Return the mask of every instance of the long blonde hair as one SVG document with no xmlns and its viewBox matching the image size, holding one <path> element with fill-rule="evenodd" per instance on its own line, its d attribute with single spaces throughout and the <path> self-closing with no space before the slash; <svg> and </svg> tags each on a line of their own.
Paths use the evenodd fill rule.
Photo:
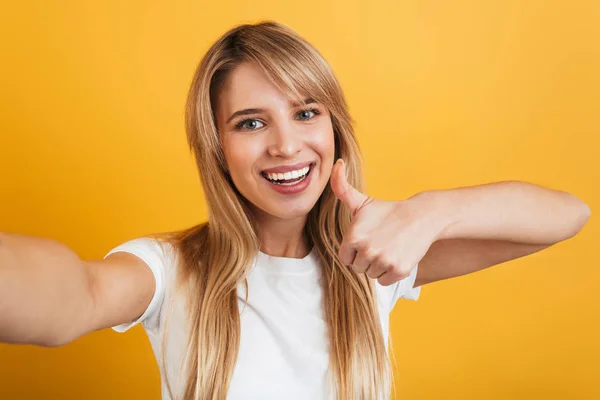
<svg viewBox="0 0 600 400">
<path fill-rule="evenodd" d="M 197 164 L 209 210 L 208 222 L 166 236 L 178 253 L 179 262 L 177 288 L 192 287 L 188 296 L 189 339 L 185 364 L 188 372 L 184 393 L 184 400 L 220 400 L 226 398 L 237 357 L 240 339 L 240 323 L 237 288 L 242 282 L 248 288 L 246 278 L 253 260 L 260 248 L 260 237 L 246 200 L 236 189 L 229 176 L 216 125 L 214 110 L 216 97 L 229 73 L 242 62 L 255 62 L 263 69 L 271 81 L 300 103 L 303 93 L 325 105 L 330 112 L 335 138 L 335 158 L 344 158 L 349 183 L 359 190 L 363 189 L 361 170 L 362 159 L 342 90 L 332 70 L 318 51 L 291 29 L 273 22 L 242 25 L 228 31 L 212 45 L 196 69 L 188 96 L 186 110 L 187 139 Z M 304 233 L 309 247 L 314 245 L 323 273 L 324 316 L 328 326 L 331 378 L 339 399 L 375 400 L 389 396 L 391 374 L 379 318 L 374 283 L 364 274 L 357 274 L 339 261 L 338 254 L 343 234 L 350 223 L 350 211 L 334 195 L 328 184 L 308 216 Z M 163 368 L 167 369 L 164 357 L 165 338 L 163 344 Z M 166 382 L 172 397 L 171 386 Z"/>
</svg>

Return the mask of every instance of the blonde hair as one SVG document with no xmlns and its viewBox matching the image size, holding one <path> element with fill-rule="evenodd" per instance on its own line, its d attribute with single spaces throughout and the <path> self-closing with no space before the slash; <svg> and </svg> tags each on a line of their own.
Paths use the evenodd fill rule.
<svg viewBox="0 0 600 400">
<path fill-rule="evenodd" d="M 216 125 L 214 109 L 216 97 L 226 78 L 242 62 L 254 62 L 262 68 L 271 81 L 300 103 L 305 93 L 329 109 L 335 138 L 335 158 L 344 158 L 349 182 L 359 190 L 363 189 L 361 170 L 362 159 L 342 90 L 332 70 L 318 51 L 291 29 L 273 22 L 242 25 L 228 31 L 211 46 L 196 70 L 188 95 L 186 110 L 186 127 L 188 143 L 195 156 L 209 210 L 208 222 L 166 236 L 177 252 L 179 260 L 177 288 L 191 287 L 188 293 L 189 339 L 185 363 L 188 373 L 183 394 L 185 400 L 225 400 L 236 361 L 240 339 L 240 323 L 237 288 L 242 283 L 248 288 L 246 278 L 253 259 L 260 248 L 260 237 L 246 200 L 236 189 L 229 176 Z M 379 319 L 374 283 L 364 274 L 357 274 L 340 262 L 338 254 L 343 234 L 350 223 L 350 211 L 334 195 L 328 184 L 308 216 L 304 233 L 309 247 L 314 245 L 323 273 L 323 307 L 328 330 L 331 381 L 339 399 L 382 399 L 389 395 L 391 373 Z M 165 355 L 166 334 L 163 343 L 163 367 L 166 371 Z M 175 397 L 167 380 L 168 391 Z"/>
</svg>

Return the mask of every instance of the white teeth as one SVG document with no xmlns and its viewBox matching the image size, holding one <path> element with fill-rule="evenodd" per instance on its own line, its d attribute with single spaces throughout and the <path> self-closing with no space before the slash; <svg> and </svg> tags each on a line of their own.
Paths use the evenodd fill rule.
<svg viewBox="0 0 600 400">
<path fill-rule="evenodd" d="M 266 174 L 268 179 L 272 181 L 296 179 L 303 176 L 307 174 L 310 169 L 310 167 L 308 166 L 301 169 L 284 173 L 268 173 Z"/>
</svg>

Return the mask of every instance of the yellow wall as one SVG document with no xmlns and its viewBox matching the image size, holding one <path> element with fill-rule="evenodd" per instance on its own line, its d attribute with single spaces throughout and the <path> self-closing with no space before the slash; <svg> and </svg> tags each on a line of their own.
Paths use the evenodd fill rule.
<svg viewBox="0 0 600 400">
<path fill-rule="evenodd" d="M 250 2 L 113 0 L 105 1 L 4 2 L 0 16 L 0 102 L 0 230 L 52 237 L 69 244 L 84 258 L 98 258 L 116 244 L 142 234 L 186 227 L 206 218 L 206 209 L 192 160 L 186 148 L 183 127 L 183 106 L 190 79 L 199 59 L 213 40 L 236 23 L 269 18 L 289 25 L 315 44 L 332 64 L 345 89 L 365 154 L 369 194 L 388 199 L 403 199 L 419 191 L 512 179 L 525 180 L 572 192 L 589 204 L 593 213 L 600 211 L 600 4 L 594 0 L 550 1 L 428 1 L 418 0 L 294 2 L 255 0 Z M 391 316 L 398 368 L 397 384 L 401 399 L 600 399 L 597 379 L 600 371 L 599 257 L 595 254 L 600 228 L 594 216 L 579 236 L 540 253 L 472 275 L 424 286 L 419 302 L 401 301 Z M 142 329 L 138 327 L 123 336 L 104 329 L 59 349 L 0 345 L 0 399 L 159 399 L 158 369 Z"/>
</svg>

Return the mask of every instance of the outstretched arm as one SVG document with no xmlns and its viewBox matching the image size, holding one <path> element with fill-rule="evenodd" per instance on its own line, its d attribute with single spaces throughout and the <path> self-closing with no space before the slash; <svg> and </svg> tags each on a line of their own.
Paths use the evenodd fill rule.
<svg viewBox="0 0 600 400">
<path fill-rule="evenodd" d="M 591 215 L 589 207 L 575 196 L 566 192 L 553 190 L 522 181 L 504 181 L 476 186 L 445 190 L 438 190 L 422 192 L 409 199 L 418 203 L 433 215 L 432 221 L 440 224 L 439 235 L 420 262 L 415 287 L 428 283 L 471 273 L 504 262 L 536 252 L 574 236 L 580 231 Z"/>
</svg>

